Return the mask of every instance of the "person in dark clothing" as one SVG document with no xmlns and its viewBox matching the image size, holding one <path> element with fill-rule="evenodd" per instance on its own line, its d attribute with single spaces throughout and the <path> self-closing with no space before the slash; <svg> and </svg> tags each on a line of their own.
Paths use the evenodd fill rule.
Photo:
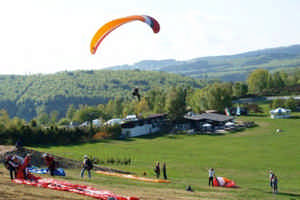
<svg viewBox="0 0 300 200">
<path fill-rule="evenodd" d="M 81 170 L 81 176 L 83 179 L 85 170 L 87 170 L 88 174 L 88 177 L 91 178 L 91 174 L 90 170 L 93 168 L 93 164 L 91 160 L 89 159 L 87 155 L 85 155 L 84 158 L 83 162 L 82 165 L 83 163 L 83 168 Z"/>
<path fill-rule="evenodd" d="M 278 191 L 278 179 L 276 175 L 274 173 L 274 176 L 272 180 L 273 192 L 273 193 L 277 193 Z"/>
<path fill-rule="evenodd" d="M 192 185 L 188 185 L 186 188 L 186 191 L 193 192 L 193 190 L 191 186 Z"/>
<path fill-rule="evenodd" d="M 15 146 L 17 149 L 18 150 L 22 150 L 23 146 L 21 139 L 18 139 L 16 142 Z"/>
<path fill-rule="evenodd" d="M 163 166 L 163 175 L 165 180 L 167 180 L 167 176 L 166 167 L 166 163 L 164 161 Z"/>
<path fill-rule="evenodd" d="M 5 167 L 9 170 L 10 174 L 10 177 L 12 181 L 15 177 L 16 179 L 17 171 L 19 165 L 17 161 L 15 163 L 14 159 L 15 161 L 15 157 L 13 156 L 7 156 L 5 159 L 4 163 Z"/>
<path fill-rule="evenodd" d="M 53 176 L 54 176 L 54 172 L 56 169 L 56 163 L 53 156 L 50 155 L 46 153 L 47 154 L 43 154 L 43 158 L 47 166 L 49 171 L 50 171 L 50 175 Z"/>
<path fill-rule="evenodd" d="M 154 171 L 156 174 L 156 178 L 159 178 L 160 176 L 160 164 L 158 161 L 155 166 Z"/>
</svg>

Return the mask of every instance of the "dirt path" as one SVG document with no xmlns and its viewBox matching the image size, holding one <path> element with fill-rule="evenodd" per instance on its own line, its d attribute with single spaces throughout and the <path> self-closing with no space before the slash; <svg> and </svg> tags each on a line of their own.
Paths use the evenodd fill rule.
<svg viewBox="0 0 300 200">
<path fill-rule="evenodd" d="M 0 154 L 3 154 L 10 151 L 12 151 L 16 148 L 14 146 L 6 145 L 0 145 Z"/>
</svg>

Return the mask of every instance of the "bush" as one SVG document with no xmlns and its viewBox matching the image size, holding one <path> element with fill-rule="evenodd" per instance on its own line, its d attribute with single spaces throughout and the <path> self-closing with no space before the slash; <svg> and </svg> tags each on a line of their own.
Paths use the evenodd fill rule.
<svg viewBox="0 0 300 200">
<path fill-rule="evenodd" d="M 120 138 L 122 130 L 120 125 L 116 124 L 117 125 L 111 125 L 113 126 L 109 125 L 103 126 L 101 129 L 102 132 L 106 133 L 108 137 L 113 138 Z"/>
</svg>

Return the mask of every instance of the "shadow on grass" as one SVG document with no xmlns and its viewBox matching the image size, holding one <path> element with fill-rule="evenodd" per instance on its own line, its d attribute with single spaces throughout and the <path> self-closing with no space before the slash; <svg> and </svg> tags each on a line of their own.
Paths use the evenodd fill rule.
<svg viewBox="0 0 300 200">
<path fill-rule="evenodd" d="M 275 195 L 279 195 L 293 197 L 300 197 L 300 193 L 296 193 L 286 192 L 277 192 L 279 193 L 274 193 Z M 266 192 L 271 194 L 274 192 Z"/>
<path fill-rule="evenodd" d="M 28 147 L 32 147 L 35 148 L 39 147 L 44 148 L 57 147 L 62 146 L 66 146 L 70 147 L 79 145 L 83 144 L 87 144 L 104 143 L 110 143 L 115 140 L 111 139 L 98 139 L 96 140 L 84 140 L 71 143 L 67 144 L 38 144 L 28 145 Z"/>
<path fill-rule="evenodd" d="M 84 144 L 88 144 L 105 143 L 112 143 L 116 141 L 120 141 L 129 142 L 135 141 L 135 138 L 152 139 L 166 135 L 167 134 L 159 133 L 153 133 L 153 134 L 141 136 L 133 138 L 125 138 L 107 139 L 98 139 L 84 140 L 75 142 L 68 144 L 42 144 L 30 145 L 27 147 L 31 147 L 35 148 L 39 147 L 44 148 L 56 147 L 65 146 L 69 147 L 76 146 Z"/>
<path fill-rule="evenodd" d="M 284 192 L 273 193 L 272 191 L 266 191 L 262 189 L 252 188 L 250 189 L 265 193 L 277 195 L 287 196 L 290 197 L 300 197 L 300 193 Z M 291 200 L 295 200 L 292 198 L 291 198 Z"/>
<path fill-rule="evenodd" d="M 137 137 L 135 138 L 149 139 L 155 139 L 155 138 L 164 136 L 168 135 L 168 133 L 158 132 L 159 133 L 154 133 L 147 135 L 145 135 Z"/>
<path fill-rule="evenodd" d="M 288 119 L 300 119 L 300 116 L 296 115 L 298 116 L 292 116 Z"/>
<path fill-rule="evenodd" d="M 227 134 L 224 133 L 202 133 L 197 135 L 201 135 L 214 136 L 223 136 Z"/>
<path fill-rule="evenodd" d="M 265 117 L 269 116 L 269 115 L 262 113 L 252 113 L 247 115 L 249 116 L 247 117 Z"/>
</svg>

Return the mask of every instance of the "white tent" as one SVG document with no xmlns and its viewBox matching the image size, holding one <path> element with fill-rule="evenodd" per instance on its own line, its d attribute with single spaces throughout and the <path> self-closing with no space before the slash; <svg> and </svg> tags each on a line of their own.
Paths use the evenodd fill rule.
<svg viewBox="0 0 300 200">
<path fill-rule="evenodd" d="M 290 109 L 280 108 L 280 107 L 276 109 L 270 111 L 271 117 L 273 119 L 289 118 L 290 116 L 291 111 Z"/>
<path fill-rule="evenodd" d="M 233 126 L 236 125 L 232 122 L 228 122 L 224 125 L 227 126 Z"/>
<path fill-rule="evenodd" d="M 212 125 L 208 123 L 206 123 L 201 126 L 203 127 L 211 127 Z"/>
</svg>

